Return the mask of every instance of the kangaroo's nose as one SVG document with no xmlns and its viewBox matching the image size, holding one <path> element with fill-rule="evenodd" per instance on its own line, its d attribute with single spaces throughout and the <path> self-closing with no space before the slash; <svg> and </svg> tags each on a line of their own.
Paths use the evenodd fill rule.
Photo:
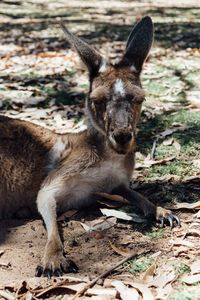
<svg viewBox="0 0 200 300">
<path fill-rule="evenodd" d="M 122 145 L 124 145 L 128 143 L 132 138 L 132 132 L 128 131 L 129 132 L 118 131 L 114 131 L 113 133 L 113 137 L 116 143 Z"/>
</svg>

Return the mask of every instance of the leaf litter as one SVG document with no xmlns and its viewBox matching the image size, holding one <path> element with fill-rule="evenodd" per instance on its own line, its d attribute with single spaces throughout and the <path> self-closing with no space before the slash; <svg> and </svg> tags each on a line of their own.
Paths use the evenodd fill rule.
<svg viewBox="0 0 200 300">
<path fill-rule="evenodd" d="M 2 1 L 1 39 L 0 54 L 1 58 L 0 105 L 3 114 L 34 122 L 61 133 L 84 128 L 84 124 L 77 125 L 83 113 L 82 94 L 87 92 L 86 76 L 73 50 L 68 49 L 55 22 L 56 18 L 65 18 L 66 8 L 69 13 L 68 24 L 74 31 L 98 44 L 102 53 L 111 52 L 110 56 L 114 61 L 124 48 L 124 38 L 135 20 L 148 13 L 149 7 L 156 24 L 156 37 L 158 44 L 154 46 L 154 51 L 143 72 L 144 85 L 149 92 L 147 103 L 144 103 L 144 114 L 149 121 L 155 120 L 156 128 L 149 127 L 152 133 L 146 133 L 145 141 L 157 140 L 155 144 L 154 155 L 150 155 L 150 150 L 142 152 L 137 168 L 138 180 L 137 189 L 141 189 L 148 196 L 162 199 L 164 194 L 168 196 L 172 184 L 174 192 L 180 183 L 184 183 L 184 189 L 188 188 L 199 193 L 198 187 L 200 179 L 198 171 L 185 175 L 170 174 L 154 177 L 145 175 L 155 166 L 164 168 L 177 161 L 177 156 L 184 160 L 183 153 L 187 142 L 180 134 L 188 135 L 198 124 L 198 120 L 193 122 L 193 112 L 199 110 L 198 91 L 198 60 L 199 50 L 196 42 L 197 38 L 196 29 L 192 21 L 183 28 L 184 24 L 192 15 L 197 17 L 198 3 L 193 0 L 190 4 L 184 0 L 174 6 L 173 0 L 166 3 L 147 3 L 111 1 L 103 1 L 100 9 L 98 2 L 78 1 L 67 3 L 63 1 L 56 2 L 46 1 L 27 2 L 19 1 Z M 161 251 L 158 257 L 144 274 L 127 274 L 123 267 L 118 268 L 116 272 L 131 276 L 129 283 L 124 279 L 116 281 L 115 270 L 107 275 L 114 284 L 107 287 L 99 283 L 88 289 L 82 298 L 91 299 L 95 296 L 101 299 L 105 294 L 112 299 L 119 299 L 130 293 L 137 299 L 168 299 L 179 285 L 182 289 L 180 278 L 189 289 L 199 282 L 199 232 L 197 221 L 200 217 L 199 204 L 185 202 L 193 199 L 193 194 L 173 207 L 181 212 L 182 228 L 171 232 L 166 228 L 163 237 L 158 237 L 152 242 L 143 229 L 144 223 L 134 224 L 133 219 L 139 217 L 133 214 L 131 220 L 126 220 L 131 216 L 125 212 L 125 219 L 116 218 L 117 210 L 111 211 L 115 215 L 104 219 L 97 219 L 96 224 L 91 222 L 87 211 L 84 221 L 79 216 L 79 212 L 69 212 L 60 217 L 61 226 L 67 220 L 77 220 L 72 227 L 63 226 L 65 241 L 75 236 L 79 243 L 81 250 L 66 243 L 65 250 L 77 258 L 82 271 L 76 277 L 64 276 L 60 279 L 30 278 L 34 273 L 33 267 L 37 262 L 37 257 L 28 254 L 33 246 L 33 253 L 41 253 L 44 242 L 44 231 L 39 220 L 31 221 L 23 227 L 18 228 L 17 222 L 9 227 L 8 244 L 4 241 L 0 249 L 0 263 L 11 263 L 9 268 L 0 268 L 1 287 L 0 296 L 6 299 L 35 299 L 39 298 L 55 299 L 62 289 L 65 299 L 71 299 L 75 293 L 83 289 L 98 274 L 102 274 L 112 263 L 115 267 L 121 256 L 129 255 L 134 248 L 152 246 L 152 255 Z M 174 259 L 180 262 L 186 258 L 191 265 L 191 273 L 177 276 L 167 268 L 167 262 Z M 175 119 L 183 107 L 190 112 L 190 120 L 175 120 L 169 124 L 156 123 L 160 116 L 173 115 Z M 172 145 L 178 152 L 174 155 L 168 154 L 161 158 L 157 158 L 158 141 L 163 143 L 169 149 Z M 83 234 L 80 221 L 88 231 L 106 232 L 98 241 Z M 104 195 L 104 203 L 113 208 L 114 204 L 124 205 L 124 199 L 108 198 L 112 195 Z M 186 159 L 192 161 L 193 167 L 198 167 L 199 154 L 193 151 Z M 145 187 L 139 183 L 145 180 L 154 185 L 154 189 Z M 92 18 L 95 28 L 87 25 L 88 19 Z M 145 277 L 152 280 L 156 286 L 149 286 Z M 156 190 L 159 185 L 163 188 L 163 194 Z M 114 224 L 112 225 L 105 221 L 113 218 Z M 45 4 L 45 10 L 37 8 Z M 9 245 L 15 245 L 14 253 Z M 35 232 L 32 228 L 37 228 L 37 237 Z M 167 39 L 166 34 L 163 28 L 167 28 Z M 166 39 L 171 44 L 166 46 Z M 194 294 L 195 300 L 200 298 Z M 173 18 L 169 15 L 173 11 Z M 24 268 L 19 267 L 22 262 Z M 80 260 L 81 256 L 86 263 Z M 72 104 L 68 103 L 70 97 Z M 183 6 L 188 8 L 183 11 Z M 141 252 L 141 256 L 147 255 Z M 23 252 L 24 261 L 21 256 Z M 38 244 L 37 249 L 34 244 Z"/>
</svg>

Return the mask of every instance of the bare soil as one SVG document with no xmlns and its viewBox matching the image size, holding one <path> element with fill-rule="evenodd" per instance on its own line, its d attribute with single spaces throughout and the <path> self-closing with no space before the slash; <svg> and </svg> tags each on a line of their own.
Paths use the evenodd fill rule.
<svg viewBox="0 0 200 300">
<path fill-rule="evenodd" d="M 80 126 L 84 109 L 84 100 L 88 90 L 87 75 L 77 56 L 66 42 L 59 25 L 61 19 L 65 22 L 68 28 L 93 45 L 105 56 L 109 56 L 114 63 L 123 52 L 128 35 L 134 23 L 145 15 L 151 15 L 155 25 L 155 42 L 150 56 L 143 70 L 142 82 L 147 94 L 138 135 L 137 167 L 133 176 L 133 187 L 156 203 L 165 207 L 186 202 L 191 204 L 199 201 L 200 165 L 200 127 L 199 76 L 200 60 L 199 19 L 200 5 L 198 0 L 162 1 L 121 1 L 117 0 L 109 1 L 26 0 L 2 0 L 0 4 L 0 114 L 31 121 L 62 133 Z M 160 229 L 154 225 L 116 220 L 116 224 L 107 230 L 86 232 L 80 224 L 102 219 L 99 207 L 75 213 L 72 217 L 63 217 L 59 224 L 63 239 L 65 254 L 79 266 L 78 274 L 68 274 L 59 279 L 35 278 L 35 269 L 43 254 L 46 241 L 46 232 L 41 219 L 23 220 L 0 220 L 0 299 L 71 299 L 73 293 L 67 292 L 65 279 L 71 276 L 83 282 L 93 279 L 121 260 L 127 251 L 138 250 L 150 251 L 139 258 L 152 259 L 150 266 L 138 265 L 138 258 L 132 260 L 118 268 L 107 277 L 112 280 L 117 279 L 124 283 L 126 277 L 133 282 L 142 282 L 151 292 L 155 300 L 200 300 L 199 276 L 200 269 L 195 271 L 190 269 L 194 262 L 200 263 L 199 232 L 200 216 L 197 209 L 181 209 L 176 211 L 182 222 L 182 227 Z M 81 299 L 121 299 L 118 292 L 115 296 L 90 294 L 86 293 Z M 65 287 L 53 289 L 40 295 L 45 288 L 55 287 L 56 282 L 64 283 Z M 99 281 L 95 287 L 108 289 L 106 281 Z M 154 284 L 146 282 L 145 272 L 154 279 Z M 149 158 L 155 140 L 156 144 L 153 160 Z M 146 299 L 140 290 L 138 299 Z M 1 294 L 6 291 L 12 294 Z M 158 283 L 158 277 L 163 278 Z M 130 289 L 131 285 L 125 284 Z"/>
</svg>

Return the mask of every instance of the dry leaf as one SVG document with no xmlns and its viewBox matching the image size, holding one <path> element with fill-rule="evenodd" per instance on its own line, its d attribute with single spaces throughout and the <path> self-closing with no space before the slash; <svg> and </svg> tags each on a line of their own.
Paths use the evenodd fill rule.
<svg viewBox="0 0 200 300">
<path fill-rule="evenodd" d="M 175 239 L 177 240 L 172 241 L 174 240 L 169 241 L 175 246 L 186 246 L 192 248 L 194 247 L 194 244 L 191 242 L 186 240 L 180 239 Z"/>
<path fill-rule="evenodd" d="M 80 278 L 72 276 L 68 276 L 64 275 L 62 277 L 61 283 L 65 281 L 63 280 L 71 282 L 88 282 L 89 281 L 88 278 L 84 277 L 85 278 Z"/>
<path fill-rule="evenodd" d="M 154 297 L 151 291 L 148 287 L 148 286 L 142 283 L 139 283 L 131 281 L 126 281 L 124 282 L 130 285 L 139 291 L 142 295 L 142 299 L 145 300 L 154 300 Z"/>
<path fill-rule="evenodd" d="M 8 291 L 0 290 L 0 296 L 4 298 L 4 299 L 11 300 L 15 300 L 15 296 Z"/>
<path fill-rule="evenodd" d="M 118 280 L 116 280 L 112 282 L 112 286 L 114 286 L 116 288 L 120 295 L 120 298 L 123 300 L 137 300 L 139 299 L 139 295 L 137 291 L 135 289 L 131 289 L 127 287 L 124 283 Z"/>
<path fill-rule="evenodd" d="M 73 291 L 77 292 L 83 288 L 85 287 L 86 283 L 82 282 L 79 283 L 66 285 L 68 286 L 66 287 Z"/>
<path fill-rule="evenodd" d="M 166 146 L 172 145 L 174 141 L 174 138 L 173 137 L 168 139 L 164 141 L 163 140 L 163 145 Z"/>
<path fill-rule="evenodd" d="M 106 278 L 105 277 L 103 284 L 103 285 L 105 288 L 110 287 L 112 287 L 112 284 L 111 284 L 113 280 L 114 279 Z"/>
<path fill-rule="evenodd" d="M 111 296 L 116 297 L 117 293 L 117 291 L 113 288 L 91 288 L 87 290 L 86 293 L 89 296 L 95 295 L 100 296 L 107 295 Z"/>
<path fill-rule="evenodd" d="M 33 299 L 33 295 L 29 290 L 26 294 L 25 300 L 32 300 Z"/>
<path fill-rule="evenodd" d="M 200 174 L 198 174 L 191 176 L 187 176 L 182 179 L 182 183 L 197 182 L 199 183 L 200 181 Z"/>
<path fill-rule="evenodd" d="M 196 274 L 194 275 L 186 275 L 181 278 L 182 281 L 187 284 L 193 284 L 199 282 L 200 282 L 200 274 Z"/>
<path fill-rule="evenodd" d="M 200 211 L 199 209 L 198 213 L 195 214 L 194 217 L 199 218 L 200 218 Z"/>
<path fill-rule="evenodd" d="M 189 235 L 195 236 L 199 237 L 200 235 L 200 230 L 192 228 L 193 229 L 188 229 L 185 235 L 185 237 Z"/>
<path fill-rule="evenodd" d="M 187 101 L 191 103 L 190 106 L 193 108 L 200 108 L 200 104 L 199 91 L 187 91 L 186 93 L 186 97 Z"/>
<path fill-rule="evenodd" d="M 163 141 L 163 145 L 168 146 L 173 145 L 177 151 L 177 154 L 179 154 L 181 149 L 181 146 L 179 142 L 178 144 L 178 140 L 177 142 L 173 137 L 165 141 Z"/>
<path fill-rule="evenodd" d="M 47 52 L 42 52 L 37 54 L 39 58 L 40 57 L 45 58 L 49 58 L 50 56 L 50 58 L 54 57 L 52 58 L 57 57 L 65 57 L 65 54 L 60 53 L 52 51 L 45 51 Z"/>
<path fill-rule="evenodd" d="M 185 202 L 181 203 L 178 203 L 174 206 L 170 208 L 172 209 L 192 209 L 199 210 L 200 208 L 200 201 L 198 201 L 194 203 L 189 203 Z"/>
<path fill-rule="evenodd" d="M 189 128 L 188 126 L 184 125 L 180 125 L 174 128 L 169 128 L 165 130 L 157 135 L 155 136 L 159 138 L 161 137 L 162 138 L 170 135 L 178 131 L 183 131 Z"/>
<path fill-rule="evenodd" d="M 175 140 L 174 139 L 173 145 L 175 148 L 177 152 L 177 154 L 179 154 L 181 150 L 181 146 L 180 143 L 179 143 Z"/>
<path fill-rule="evenodd" d="M 150 287 L 154 287 L 163 288 L 169 283 L 175 280 L 176 276 L 172 270 L 170 273 L 164 274 L 160 274 L 156 276 L 151 280 L 153 281 L 148 282 L 148 286 Z"/>
<path fill-rule="evenodd" d="M 134 238 L 131 233 L 130 235 L 126 234 L 124 234 L 126 235 L 120 235 L 118 240 L 118 244 L 122 245 L 122 246 L 134 243 Z M 118 224 L 119 227 L 123 228 L 127 228 L 127 225 L 125 224 Z"/>
<path fill-rule="evenodd" d="M 192 161 L 193 165 L 198 168 L 200 168 L 200 159 L 196 159 Z"/>
<path fill-rule="evenodd" d="M 103 219 L 98 219 L 98 223 L 95 219 L 95 224 L 93 221 L 89 222 L 87 222 L 87 224 L 80 222 L 80 223 L 87 233 L 88 232 L 99 231 L 103 231 L 108 229 L 112 227 L 116 224 L 117 220 L 116 217 L 109 217 L 111 218 Z"/>
<path fill-rule="evenodd" d="M 163 252 L 159 251 L 157 252 L 156 252 L 151 255 L 150 256 L 150 257 L 155 258 L 156 258 Z"/>
<path fill-rule="evenodd" d="M 31 278 L 27 278 L 26 280 L 26 283 L 29 289 L 34 290 L 42 289 L 41 288 L 41 286 L 47 288 L 49 286 L 49 282 L 48 278 L 43 277 L 37 278 L 39 277 L 35 277 Z M 6 286 L 9 288 L 15 289 L 15 290 L 22 286 L 22 281 L 20 280 L 11 280 L 11 281 L 6 283 Z M 1 288 L 3 288 L 3 286 L 0 287 Z M 5 287 L 5 284 L 4 285 Z"/>
<path fill-rule="evenodd" d="M 165 137 L 170 135 L 177 131 L 177 128 L 169 128 L 161 132 L 156 136 L 158 137 Z"/>
<path fill-rule="evenodd" d="M 65 289 L 69 291 L 69 292 L 71 291 L 76 292 L 80 290 L 85 287 L 86 283 L 84 282 L 73 284 L 66 280 L 65 281 L 56 283 L 55 285 L 52 285 L 47 288 L 44 289 L 39 293 L 37 295 L 38 298 L 45 295 L 46 293 L 59 288 Z"/>
<path fill-rule="evenodd" d="M 61 280 L 57 279 L 56 282 L 48 282 L 50 281 L 46 278 L 31 278 L 31 279 L 27 281 L 27 285 L 31 291 L 37 293 L 37 297 L 39 297 L 45 294 L 50 291 L 61 287 L 64 289 L 68 290 L 69 293 L 71 291 L 75 292 L 81 289 L 87 284 L 87 280 L 83 279 L 84 278 L 80 279 L 75 277 L 69 276 L 63 276 Z M 49 285 L 44 287 L 43 286 L 47 284 Z M 40 288 L 42 285 L 43 287 L 44 288 Z"/>
<path fill-rule="evenodd" d="M 156 299 L 163 300 L 169 299 L 168 298 L 168 297 L 172 291 L 173 289 L 171 283 L 167 284 L 164 288 L 159 288 L 155 291 L 157 292 Z"/>
<path fill-rule="evenodd" d="M 175 250 L 174 251 L 174 256 L 177 257 L 182 256 L 180 255 L 184 256 L 182 255 L 188 255 L 188 247 L 184 246 L 180 246 Z"/>
<path fill-rule="evenodd" d="M 196 226 L 198 227 L 199 225 L 200 227 L 200 222 L 195 222 L 191 224 L 190 223 L 189 228 L 197 227 Z"/>
<path fill-rule="evenodd" d="M 110 245 L 112 248 L 116 253 L 125 257 L 131 254 L 131 251 L 129 251 L 123 250 L 119 248 L 115 245 L 109 241 Z"/>
<path fill-rule="evenodd" d="M 136 169 L 149 168 L 153 165 L 162 164 L 164 164 L 175 159 L 177 157 L 175 156 L 170 156 L 172 157 L 168 157 L 160 160 L 154 160 L 148 159 L 150 160 L 145 159 L 143 163 L 136 163 L 135 168 Z"/>
<path fill-rule="evenodd" d="M 11 263 L 8 261 L 3 261 L 1 258 L 0 263 L 0 267 L 5 268 L 7 269 L 11 267 Z"/>
<path fill-rule="evenodd" d="M 198 261 L 193 262 L 191 266 L 190 265 L 191 270 L 191 274 L 194 274 L 192 275 L 200 273 L 200 260 L 196 260 Z"/>
<path fill-rule="evenodd" d="M 153 279 L 153 277 L 155 274 L 157 264 L 157 260 L 155 260 L 151 266 L 147 269 L 142 277 L 142 282 L 146 282 L 147 280 L 147 282 Z"/>
<path fill-rule="evenodd" d="M 128 213 L 117 210 L 111 209 L 107 209 L 103 208 L 105 209 L 100 209 L 103 215 L 116 217 L 118 219 L 126 220 L 129 221 L 133 221 L 137 223 L 142 223 L 146 221 L 145 219 L 141 217 L 134 213 Z"/>
</svg>

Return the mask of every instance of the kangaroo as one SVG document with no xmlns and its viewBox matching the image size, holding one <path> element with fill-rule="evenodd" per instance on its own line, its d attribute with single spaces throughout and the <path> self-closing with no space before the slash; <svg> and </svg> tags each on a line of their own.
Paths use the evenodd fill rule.
<svg viewBox="0 0 200 300">
<path fill-rule="evenodd" d="M 68 41 L 75 49 L 83 62 L 88 67 L 90 86 L 86 104 L 87 130 L 77 133 L 58 134 L 47 129 L 21 120 L 13 119 L 0 115 L 0 161 L 1 165 L 0 172 L 0 218 L 9 218 L 27 209 L 32 213 L 38 210 L 44 221 L 47 231 L 47 241 L 41 265 L 36 268 L 36 276 L 59 276 L 68 271 L 77 271 L 77 266 L 64 257 L 62 244 L 57 225 L 57 214 L 73 208 L 78 209 L 84 206 L 88 206 L 98 200 L 97 192 L 113 193 L 121 195 L 140 209 L 146 217 L 152 216 L 156 220 L 160 221 L 162 226 L 166 223 L 172 226 L 180 224 L 179 218 L 164 208 L 156 207 L 143 196 L 128 187 L 134 168 L 134 161 L 136 142 L 136 129 L 140 116 L 141 106 L 145 96 L 140 80 L 140 75 L 143 64 L 149 53 L 153 39 L 153 24 L 151 18 L 146 16 L 135 26 L 129 36 L 124 54 L 120 62 L 114 65 L 110 63 L 88 44 L 68 31 L 65 26 L 61 24 Z"/>
</svg>

